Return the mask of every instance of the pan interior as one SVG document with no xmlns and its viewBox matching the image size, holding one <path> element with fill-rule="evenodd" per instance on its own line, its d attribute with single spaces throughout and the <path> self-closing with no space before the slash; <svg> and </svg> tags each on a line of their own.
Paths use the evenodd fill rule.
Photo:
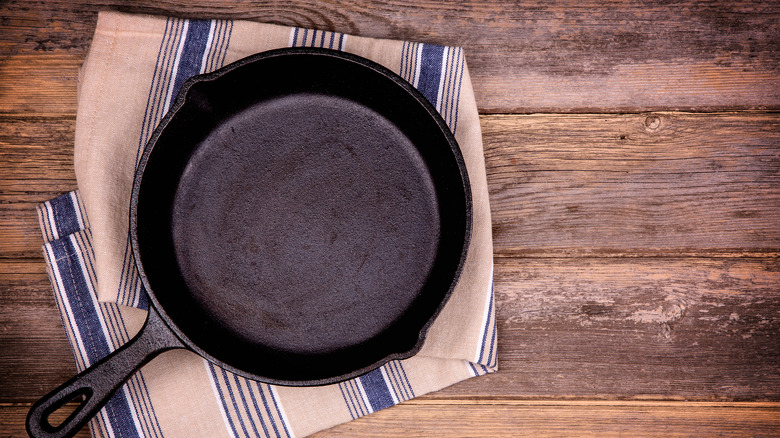
<svg viewBox="0 0 780 438">
<path fill-rule="evenodd" d="M 409 357 L 421 348 L 425 332 L 447 299 L 461 269 L 470 230 L 471 209 L 467 175 L 456 143 L 433 107 L 420 103 L 425 99 L 399 77 L 363 59 L 320 49 L 288 49 L 256 55 L 184 85 L 174 108 L 157 129 L 140 161 L 131 209 L 131 231 L 137 266 L 152 303 L 169 326 L 190 349 L 219 365 L 246 376 L 271 383 L 297 385 L 333 383 L 372 370 L 391 359 Z"/>
<path fill-rule="evenodd" d="M 203 140 L 189 160 L 178 186 L 172 213 L 173 241 L 179 266 L 197 309 L 225 331 L 249 344 L 295 354 L 322 354 L 342 350 L 368 341 L 389 328 L 410 307 L 425 283 L 437 251 L 440 221 L 434 184 L 419 153 L 406 135 L 382 115 L 352 100 L 322 94 L 296 93 L 260 102 L 226 119 Z"/>
</svg>

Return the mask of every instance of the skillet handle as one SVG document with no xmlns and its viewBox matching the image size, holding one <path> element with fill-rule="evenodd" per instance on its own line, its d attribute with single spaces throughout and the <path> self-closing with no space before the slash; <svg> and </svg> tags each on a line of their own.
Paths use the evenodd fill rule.
<svg viewBox="0 0 780 438">
<path fill-rule="evenodd" d="M 133 373 L 160 353 L 173 348 L 185 348 L 179 339 L 168 329 L 155 309 L 150 306 L 147 319 L 142 329 L 135 337 L 115 351 L 71 379 L 35 403 L 28 414 L 26 424 L 28 433 L 31 437 L 50 438 L 72 437 L 98 412 Z M 50 415 L 72 400 L 82 402 L 60 425 L 52 425 L 49 421 Z"/>
</svg>

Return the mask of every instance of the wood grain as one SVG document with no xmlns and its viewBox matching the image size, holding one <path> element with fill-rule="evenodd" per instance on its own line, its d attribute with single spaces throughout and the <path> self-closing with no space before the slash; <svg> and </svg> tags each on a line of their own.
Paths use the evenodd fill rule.
<svg viewBox="0 0 780 438">
<path fill-rule="evenodd" d="M 83 61 L 83 57 L 67 53 L 28 54 L 10 55 L 0 52 L 0 115 L 31 116 L 74 116 L 76 108 L 77 79 L 78 69 Z"/>
<path fill-rule="evenodd" d="M 530 436 L 536 437 L 583 436 L 665 436 L 669 437 L 706 436 L 777 436 L 780 432 L 780 403 L 705 403 L 626 401 L 607 402 L 581 401 L 513 400 L 494 399 L 477 402 L 457 399 L 448 400 L 420 397 L 390 409 L 383 410 L 351 422 L 337 426 L 312 436 L 312 438 L 337 437 L 420 437 L 441 436 L 444 430 L 447 437 L 507 437 Z M 24 437 L 24 420 L 30 404 L 0 404 L 0 437 Z M 85 438 L 90 436 L 87 430 L 83 430 L 76 437 Z"/>
<path fill-rule="evenodd" d="M 28 436 L 25 427 L 25 421 L 27 414 L 31 407 L 32 403 L 0 403 L 0 438 L 15 438 Z M 58 421 L 63 421 L 65 415 L 60 415 L 61 412 L 65 412 L 69 407 L 68 405 L 61 410 L 55 411 L 51 416 L 51 420 L 54 424 Z M 89 438 L 92 436 L 86 426 L 74 436 L 77 438 Z"/>
<path fill-rule="evenodd" d="M 780 282 L 780 258 L 725 259 L 693 258 L 553 258 L 531 259 L 506 257 L 495 260 L 495 285 L 499 338 L 498 344 L 500 373 L 463 382 L 442 391 L 440 396 L 504 396 L 589 397 L 615 399 L 635 397 L 681 400 L 780 400 L 780 374 L 776 365 L 780 352 L 780 304 L 777 287 Z M 0 327 L 7 328 L 0 341 L 0 388 L 0 402 L 29 402 L 72 376 L 74 367 L 40 260 L 13 262 L 0 260 L 1 291 Z M 32 373 L 37 379 L 25 378 Z"/>
<path fill-rule="evenodd" d="M 379 4 L 339 0 L 320 2 L 314 0 L 253 2 L 249 0 L 230 0 L 217 3 L 201 0 L 184 3 L 167 0 L 141 0 L 130 3 L 111 0 L 97 2 L 12 0 L 5 2 L 0 15 L 4 30 L 0 36 L 0 74 L 8 78 L 0 90 L 3 96 L 0 113 L 55 112 L 58 101 L 73 101 L 76 71 L 87 49 L 96 20 L 97 9 L 112 9 L 135 13 L 258 20 L 278 24 L 311 27 L 373 37 L 416 40 L 423 42 L 464 46 L 480 110 L 489 113 L 578 112 L 630 112 L 656 110 L 776 109 L 780 107 L 780 83 L 776 80 L 780 66 L 780 3 L 759 1 L 724 2 L 710 1 L 657 2 L 635 1 L 604 2 L 593 0 L 564 4 L 536 1 L 519 3 L 507 0 L 453 2 L 392 0 Z M 13 95 L 18 77 L 41 85 L 22 90 L 27 96 Z"/>
<path fill-rule="evenodd" d="M 780 253 L 780 114 L 760 112 L 696 114 L 674 113 L 651 113 L 627 115 L 487 115 L 481 117 L 492 213 L 494 249 L 498 256 L 548 257 L 599 256 L 765 256 Z M 0 116 L 0 160 L 8 164 L 0 169 L 0 241 L 5 242 L 4 257 L 38 257 L 40 249 L 34 205 L 76 187 L 72 161 L 73 118 Z"/>
<path fill-rule="evenodd" d="M 587 402 L 504 400 L 492 400 L 475 403 L 471 401 L 430 400 L 422 398 L 368 416 L 312 436 L 314 438 L 347 436 L 362 437 L 420 437 L 441 436 L 446 429 L 446 437 L 516 437 L 520 436 L 543 437 L 580 436 L 743 436 L 747 433 L 753 436 L 773 436 L 780 433 L 780 406 L 773 404 L 661 403 L 633 402 Z"/>
<path fill-rule="evenodd" d="M 501 116 L 483 117 L 482 122 L 492 215 L 494 246 L 497 254 L 526 256 L 595 254 L 630 255 L 721 254 L 732 255 L 755 251 L 775 254 L 780 247 L 780 117 L 773 113 L 700 114 L 653 113 L 630 115 L 597 115 Z"/>
<path fill-rule="evenodd" d="M 744 1 L 647 2 L 642 0 L 561 2 L 493 0 L 437 1 L 272 0 L 268 1 L 97 0 L 7 0 L 0 8 L 0 421 L 0 437 L 25 435 L 24 418 L 32 402 L 76 372 L 41 257 L 35 205 L 76 187 L 72 163 L 78 69 L 88 49 L 99 9 L 201 18 L 245 19 L 331 30 L 372 37 L 464 46 L 480 112 L 493 220 L 499 359 L 498 374 L 470 380 L 315 435 L 324 436 L 780 436 L 780 113 L 780 2 Z"/>
<path fill-rule="evenodd" d="M 590 258 L 538 259 L 498 258 L 495 267 L 495 286 L 498 327 L 499 373 L 459 384 L 447 390 L 449 394 L 580 396 L 617 398 L 642 396 L 693 400 L 723 399 L 730 400 L 780 399 L 780 374 L 777 366 L 780 355 L 780 305 L 777 286 L 780 282 L 780 260 L 775 258 L 757 259 L 685 258 Z"/>
<path fill-rule="evenodd" d="M 43 260 L 34 260 L 11 261 L 0 258 L 0 344 L 0 402 L 31 402 L 61 384 L 76 372 L 72 351 L 68 343 L 54 299 L 51 285 L 47 277 Z"/>
</svg>

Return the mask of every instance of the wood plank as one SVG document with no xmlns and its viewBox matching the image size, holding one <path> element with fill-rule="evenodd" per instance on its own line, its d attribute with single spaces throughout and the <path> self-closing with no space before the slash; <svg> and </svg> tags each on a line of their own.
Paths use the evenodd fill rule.
<svg viewBox="0 0 780 438">
<path fill-rule="evenodd" d="M 76 182 L 73 167 L 73 143 L 75 123 L 74 117 L 46 117 L 34 116 L 16 117 L 0 116 L 0 177 L 0 236 L 1 248 L 0 257 L 9 258 L 39 258 L 42 241 L 35 208 L 38 204 L 75 188 Z"/>
<path fill-rule="evenodd" d="M 39 54 L 28 53 L 6 56 L 0 52 L 0 97 L 0 115 L 66 116 L 71 118 L 75 116 L 77 100 L 77 85 L 78 69 L 83 61 L 83 56 L 78 56 L 66 51 L 58 51 L 54 53 Z"/>
<path fill-rule="evenodd" d="M 742 255 L 746 252 L 775 253 L 780 247 L 780 115 L 772 113 L 701 114 L 654 113 L 625 115 L 543 115 L 482 117 L 482 123 L 493 225 L 494 248 L 497 254 L 530 256 L 615 255 Z"/>
<path fill-rule="evenodd" d="M 132 13 L 244 19 L 317 28 L 373 37 L 416 40 L 422 42 L 464 46 L 480 110 L 492 113 L 523 112 L 631 112 L 651 110 L 777 109 L 780 105 L 780 84 L 777 79 L 780 62 L 780 3 L 762 1 L 649 3 L 638 0 L 610 4 L 592 0 L 554 4 L 540 0 L 520 4 L 509 0 L 448 2 L 391 0 L 371 7 L 347 0 L 324 2 L 274 0 L 260 4 L 246 0 L 206 1 L 141 0 L 132 3 L 110 0 L 95 4 L 84 1 L 42 1 L 14 0 L 5 2 L 0 14 L 4 30 L 0 38 L 1 73 L 23 81 L 18 89 L 15 81 L 2 81 L 0 113 L 22 113 L 40 106 L 40 111 L 57 112 L 57 105 L 73 105 L 76 70 L 86 52 L 95 25 L 97 9 L 116 9 Z M 21 73 L 33 75 L 27 80 Z"/>
<path fill-rule="evenodd" d="M 30 402 L 48 392 L 74 375 L 76 371 L 75 363 L 57 309 L 50 283 L 45 272 L 45 263 L 41 260 L 24 260 L 16 262 L 4 259 L 0 262 L 0 347 L 0 401 L 21 401 Z"/>
<path fill-rule="evenodd" d="M 774 435 L 780 433 L 780 407 L 776 404 L 707 404 L 624 402 L 614 403 L 550 401 L 539 402 L 519 400 L 465 401 L 461 403 L 420 398 L 311 436 L 315 438 L 355 436 L 360 437 L 427 437 L 440 435 L 446 430 L 446 437 L 507 437 L 530 436 L 536 437 L 583 436 L 717 436 Z"/>
<path fill-rule="evenodd" d="M 0 169 L 0 181 L 6 183 L 10 180 L 37 181 L 52 179 L 73 179 L 73 148 L 75 133 L 75 114 L 71 116 L 46 117 L 30 114 L 18 117 L 0 116 L 0 159 L 4 164 Z"/>
<path fill-rule="evenodd" d="M 489 115 L 481 117 L 492 214 L 495 253 L 500 256 L 517 255 L 526 257 L 597 256 L 765 256 L 780 252 L 780 114 L 759 112 L 698 114 L 658 113 L 623 115 Z M 0 136 L 0 188 L 0 239 L 5 257 L 38 257 L 40 244 L 35 205 L 76 187 L 72 161 L 73 118 L 19 117 L 0 117 L 4 129 Z"/>
<path fill-rule="evenodd" d="M 495 260 L 495 285 L 498 328 L 499 373 L 469 380 L 441 391 L 437 396 L 599 397 L 617 399 L 634 397 L 697 400 L 780 400 L 780 373 L 776 364 L 780 353 L 780 303 L 777 286 L 780 282 L 780 258 L 715 259 L 699 258 L 552 258 L 530 259 L 505 257 Z M 0 260 L 0 327 L 7 328 L 0 340 L 0 388 L 0 402 L 30 402 L 72 376 L 73 362 L 64 337 L 41 261 L 25 260 L 16 261 Z"/>
<path fill-rule="evenodd" d="M 3 437 L 23 437 L 28 436 L 26 431 L 25 424 L 27 414 L 31 407 L 32 403 L 22 404 L 0 403 L 0 430 Z M 60 415 L 60 412 L 66 412 L 69 406 L 75 406 L 74 404 L 70 404 L 61 410 L 56 411 L 51 415 L 51 420 L 54 424 L 58 421 L 64 421 L 64 415 Z M 92 438 L 88 427 L 85 427 L 75 435 L 75 438 Z"/>
<path fill-rule="evenodd" d="M 427 437 L 440 435 L 445 430 L 448 437 L 586 436 L 775 436 L 780 433 L 780 405 L 776 403 L 711 403 L 620 401 L 615 402 L 550 400 L 546 401 L 512 399 L 446 400 L 421 397 L 313 435 L 311 438 L 339 437 Z M 30 404 L 0 404 L 0 428 L 9 436 L 24 436 L 24 421 Z M 84 429 L 76 436 L 86 438 L 90 436 Z"/>
<path fill-rule="evenodd" d="M 780 372 L 776 364 L 780 353 L 780 303 L 777 286 L 780 282 L 780 259 L 636 258 L 550 258 L 540 259 L 498 258 L 495 267 L 495 285 L 498 332 L 499 373 L 466 381 L 442 392 L 447 395 L 486 395 L 654 397 L 706 400 L 780 400 Z"/>
</svg>

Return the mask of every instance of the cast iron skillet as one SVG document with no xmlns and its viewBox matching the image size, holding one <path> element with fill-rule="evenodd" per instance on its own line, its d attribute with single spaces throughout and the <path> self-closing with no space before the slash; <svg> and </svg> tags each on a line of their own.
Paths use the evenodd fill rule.
<svg viewBox="0 0 780 438">
<path fill-rule="evenodd" d="M 132 194 L 130 224 L 132 246 L 138 270 L 150 300 L 149 316 L 141 332 L 130 342 L 35 403 L 26 421 L 32 436 L 70 436 L 83 426 L 132 373 L 165 349 L 185 348 L 234 373 L 266 383 L 298 386 L 331 384 L 358 376 L 395 359 L 409 358 L 421 349 L 426 332 L 448 298 L 461 272 L 470 237 L 472 208 L 467 171 L 455 139 L 433 106 L 402 78 L 378 64 L 350 54 L 321 49 L 280 49 L 248 57 L 213 73 L 195 77 L 184 84 L 174 105 L 152 136 L 138 165 Z M 49 415 L 73 399 L 85 400 L 62 425 L 50 425 Z"/>
</svg>

